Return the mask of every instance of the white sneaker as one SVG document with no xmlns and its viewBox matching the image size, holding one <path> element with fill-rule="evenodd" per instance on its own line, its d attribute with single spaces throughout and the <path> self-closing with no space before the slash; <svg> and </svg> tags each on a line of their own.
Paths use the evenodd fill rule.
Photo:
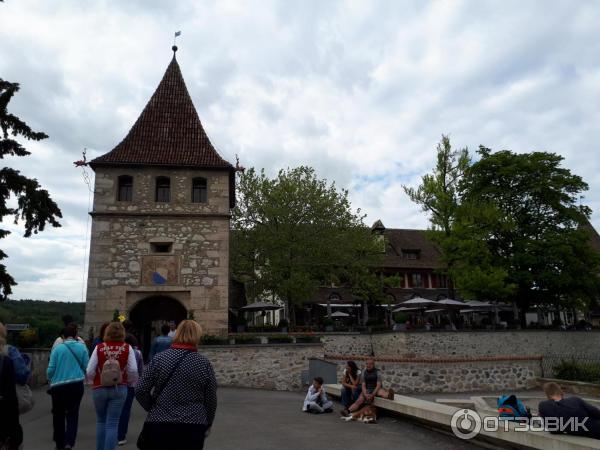
<svg viewBox="0 0 600 450">
<path fill-rule="evenodd" d="M 121 446 L 125 445 L 127 442 L 127 441 L 125 438 L 124 440 L 118 441 L 118 445 Z"/>
</svg>

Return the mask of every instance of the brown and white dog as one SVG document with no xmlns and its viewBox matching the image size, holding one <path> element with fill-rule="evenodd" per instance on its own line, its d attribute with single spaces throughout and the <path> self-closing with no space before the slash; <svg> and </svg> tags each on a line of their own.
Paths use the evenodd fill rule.
<svg viewBox="0 0 600 450">
<path fill-rule="evenodd" d="M 341 417 L 342 420 L 349 421 L 360 421 L 364 423 L 377 423 L 377 407 L 373 405 L 367 405 L 345 417 Z"/>
</svg>

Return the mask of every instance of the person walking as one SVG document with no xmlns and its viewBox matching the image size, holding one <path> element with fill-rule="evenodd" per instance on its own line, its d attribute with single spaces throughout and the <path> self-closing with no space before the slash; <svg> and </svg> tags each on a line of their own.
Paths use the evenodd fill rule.
<svg viewBox="0 0 600 450">
<path fill-rule="evenodd" d="M 11 359 L 14 372 L 15 380 L 17 385 L 26 385 L 31 375 L 31 370 L 25 357 L 16 347 L 7 344 L 6 337 L 7 339 L 7 331 L 5 326 L 0 321 L 0 351 Z"/>
<path fill-rule="evenodd" d="M 106 328 L 103 337 L 104 341 L 98 344 L 91 355 L 87 369 L 87 379 L 93 383 L 93 398 L 96 414 L 96 450 L 115 450 L 117 443 L 117 431 L 122 409 L 127 396 L 127 384 L 137 381 L 138 375 L 134 351 L 130 345 L 125 343 L 125 330 L 121 322 L 111 322 Z"/>
<path fill-rule="evenodd" d="M 217 405 L 217 384 L 213 368 L 209 360 L 198 352 L 198 346 L 202 333 L 200 325 L 192 320 L 184 320 L 179 325 L 170 348 L 156 355 L 145 370 L 135 389 L 136 399 L 148 413 L 141 433 L 138 440 L 138 448 L 142 450 L 163 450 L 168 449 L 189 450 L 201 450 L 213 424 Z"/>
<path fill-rule="evenodd" d="M 129 381 L 127 388 L 127 396 L 120 416 L 118 428 L 118 446 L 125 445 L 127 442 L 126 438 L 127 434 L 130 416 L 132 406 L 135 395 L 135 387 L 137 383 L 137 381 Z M 125 342 L 130 345 L 133 349 L 135 356 L 138 375 L 141 376 L 143 372 L 143 367 L 144 367 L 142 354 L 138 347 L 138 342 L 136 337 L 132 334 L 128 333 L 125 338 Z"/>
<path fill-rule="evenodd" d="M 156 337 L 152 343 L 151 350 L 149 356 L 149 361 L 157 354 L 170 348 L 172 342 L 172 338 L 169 335 L 171 329 L 169 325 L 163 324 L 161 327 L 161 335 Z"/>
<path fill-rule="evenodd" d="M 0 323 L 0 448 L 8 450 L 18 450 L 23 442 L 23 434 L 19 419 L 19 408 L 16 390 L 16 385 L 15 368 L 12 359 L 7 355 L 6 340 L 6 330 L 3 324 Z"/>
<path fill-rule="evenodd" d="M 53 433 L 53 439 L 56 444 L 56 448 L 60 450 L 66 450 L 74 447 L 78 429 L 78 421 L 80 404 L 84 393 L 84 384 L 89 357 L 87 348 L 84 344 L 76 340 L 78 331 L 76 324 L 70 324 L 63 331 L 63 342 L 55 346 L 51 352 L 47 373 L 50 387 L 49 391 L 52 401 Z"/>
<path fill-rule="evenodd" d="M 74 322 L 69 322 L 61 331 L 61 335 L 56 338 L 51 348 L 52 349 L 53 349 L 64 342 L 65 342 L 66 338 L 64 334 L 66 328 L 69 327 L 75 327 L 78 334 L 78 327 L 76 323 Z M 79 342 L 85 345 L 85 341 L 77 334 L 76 338 L 75 339 Z M 64 321 L 64 317 L 71 317 L 69 316 L 64 316 L 63 319 Z"/>
</svg>

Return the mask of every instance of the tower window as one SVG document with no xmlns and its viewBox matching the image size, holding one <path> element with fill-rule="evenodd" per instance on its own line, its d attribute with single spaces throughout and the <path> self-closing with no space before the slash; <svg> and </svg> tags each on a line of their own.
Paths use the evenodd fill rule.
<svg viewBox="0 0 600 450">
<path fill-rule="evenodd" d="M 168 242 L 158 242 L 154 243 L 151 243 L 151 249 L 152 253 L 171 253 L 172 249 L 172 243 Z"/>
<path fill-rule="evenodd" d="M 206 178 L 197 177 L 192 180 L 192 203 L 207 203 L 207 182 Z"/>
<path fill-rule="evenodd" d="M 123 175 L 118 177 L 118 192 L 117 197 L 118 201 L 132 201 L 133 183 L 133 177 L 128 175 Z"/>
<path fill-rule="evenodd" d="M 156 177 L 156 189 L 155 202 L 170 202 L 170 177 Z"/>
</svg>

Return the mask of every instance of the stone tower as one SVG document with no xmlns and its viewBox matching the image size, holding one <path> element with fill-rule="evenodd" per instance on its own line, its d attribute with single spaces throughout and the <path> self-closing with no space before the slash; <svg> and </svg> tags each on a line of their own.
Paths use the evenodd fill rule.
<svg viewBox="0 0 600 450">
<path fill-rule="evenodd" d="M 126 137 L 111 151 L 91 161 L 90 166 L 95 172 L 95 183 L 86 306 L 86 329 L 96 333 L 103 322 L 111 320 L 115 310 L 129 317 L 145 349 L 161 324 L 170 321 L 178 322 L 192 314 L 208 334 L 221 334 L 227 332 L 228 320 L 229 241 L 230 210 L 234 204 L 234 168 L 217 153 L 204 130 L 187 89 L 174 53 L 173 58 L 156 90 Z"/>
</svg>

